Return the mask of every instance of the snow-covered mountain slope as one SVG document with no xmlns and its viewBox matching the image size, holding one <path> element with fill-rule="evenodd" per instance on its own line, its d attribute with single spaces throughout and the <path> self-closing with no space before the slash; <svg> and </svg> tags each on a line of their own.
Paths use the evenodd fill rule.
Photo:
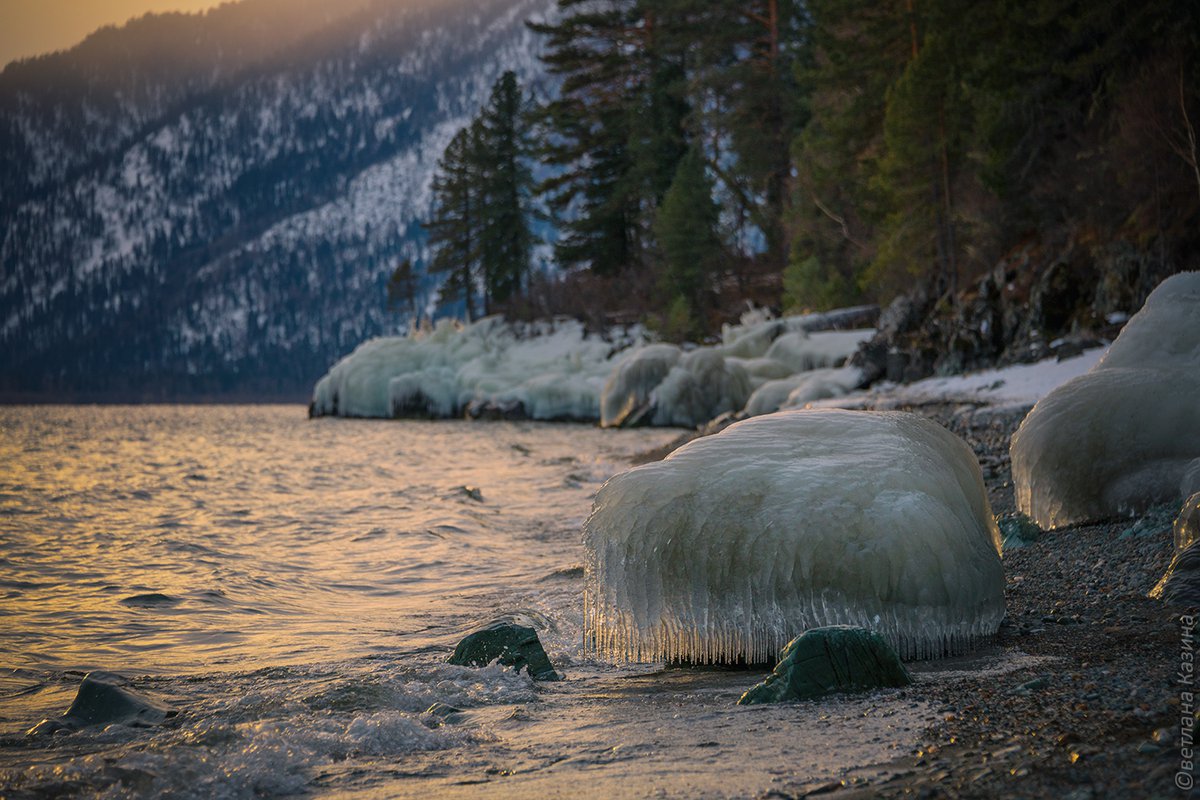
<svg viewBox="0 0 1200 800">
<path fill-rule="evenodd" d="M 327 366 L 363 339 L 395 329 L 404 322 L 386 309 L 386 279 L 401 258 L 419 255 L 424 240 L 417 222 L 428 209 L 430 176 L 448 139 L 477 111 L 500 72 L 512 68 L 525 86 L 540 81 L 539 43 L 523 21 L 551 14 L 553 0 L 364 0 L 344 4 L 337 19 L 311 0 L 246 0 L 239 4 L 241 25 L 207 16 L 168 15 L 177 41 L 203 41 L 202 52 L 184 48 L 177 59 L 143 41 L 167 23 L 155 16 L 97 34 L 75 50 L 11 65 L 0 76 L 0 391 L 11 394 L 183 397 L 194 394 L 304 395 Z M 256 55 L 243 28 L 251 22 L 269 30 L 276 19 L 281 35 Z M 124 53 L 116 64 L 97 55 L 96 36 L 109 52 Z"/>
</svg>

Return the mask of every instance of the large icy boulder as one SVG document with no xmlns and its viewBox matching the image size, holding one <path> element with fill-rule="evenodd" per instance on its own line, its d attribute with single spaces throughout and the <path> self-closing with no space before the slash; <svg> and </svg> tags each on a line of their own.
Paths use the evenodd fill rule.
<svg viewBox="0 0 1200 800">
<path fill-rule="evenodd" d="M 691 442 L 661 461 L 614 476 L 599 492 L 583 533 L 588 555 L 585 622 L 587 641 L 601 654 L 615 659 L 770 663 L 785 643 L 809 628 L 849 623 L 878 632 L 907 659 L 961 652 L 995 632 L 1005 612 L 999 536 L 974 455 L 965 443 L 932 421 L 909 414 L 830 410 L 781 412 L 740 422 L 718 434 Z"/>
<path fill-rule="evenodd" d="M 1036 404 L 1013 438 L 1011 452 L 1018 507 L 1045 529 L 1138 512 L 1156 504 L 1179 499 L 1200 488 L 1200 334 L 1200 272 L 1179 273 L 1160 284 L 1091 371 L 1060 386 Z"/>
<path fill-rule="evenodd" d="M 653 344 L 638 349 L 619 361 L 605 383 L 601 397 L 601 424 L 605 427 L 623 426 L 638 422 L 649 422 L 643 419 L 650 410 L 653 392 L 682 357 L 681 348 L 668 344 Z"/>
<path fill-rule="evenodd" d="M 742 409 L 751 392 L 750 378 L 738 363 L 723 357 L 718 351 L 708 348 L 699 348 L 683 356 L 678 364 L 674 366 L 653 393 L 654 414 L 653 424 L 661 426 L 696 427 L 723 413 Z"/>
</svg>

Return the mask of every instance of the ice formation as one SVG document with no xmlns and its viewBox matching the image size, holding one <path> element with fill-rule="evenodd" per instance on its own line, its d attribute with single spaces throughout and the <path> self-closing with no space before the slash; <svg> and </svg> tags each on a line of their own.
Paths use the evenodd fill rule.
<svg viewBox="0 0 1200 800">
<path fill-rule="evenodd" d="M 862 375 L 856 370 L 838 370 L 875 331 L 868 329 L 808 333 L 805 328 L 816 320 L 808 315 L 773 320 L 761 314 L 749 314 L 740 326 L 724 326 L 721 344 L 685 352 L 673 345 L 659 344 L 645 346 L 624 357 L 606 383 L 600 400 L 602 426 L 638 424 L 698 426 L 725 412 L 742 410 L 754 392 L 777 381 L 790 381 L 788 391 L 777 398 L 782 385 L 776 383 L 755 406 L 776 411 L 802 383 L 807 388 L 793 404 L 800 405 L 811 400 L 843 394 L 859 385 Z M 804 382 L 800 376 L 819 371 L 820 376 Z"/>
<path fill-rule="evenodd" d="M 612 352 L 641 338 L 636 329 L 616 344 L 585 332 L 581 324 L 571 320 L 521 327 L 491 316 L 464 327 L 444 320 L 433 330 L 400 337 L 381 337 L 366 342 L 331 368 L 314 389 L 313 414 L 364 417 L 421 416 L 444 417 L 457 415 L 473 402 L 483 401 L 521 407 L 529 418 L 590 420 L 599 417 L 599 393 L 612 366 Z"/>
<path fill-rule="evenodd" d="M 520 416 L 536 419 L 596 420 L 606 427 L 643 424 L 695 427 L 722 413 L 741 410 L 754 390 L 766 382 L 843 364 L 872 330 L 806 332 L 806 326 L 832 323 L 821 315 L 771 319 L 761 313 L 748 315 L 743 325 L 725 327 L 721 344 L 687 350 L 671 344 L 645 344 L 641 328 L 611 332 L 607 338 L 587 334 L 578 322 L 566 321 L 520 326 L 492 317 L 464 326 L 445 320 L 432 330 L 370 340 L 333 366 L 314 388 L 312 411 L 315 416 L 384 417 Z M 813 397 L 843 393 L 844 376 L 833 384 L 826 381 Z"/>
<path fill-rule="evenodd" d="M 844 367 L 835 369 L 817 369 L 764 383 L 752 394 L 745 407 L 746 416 L 758 416 L 786 408 L 802 408 L 808 403 L 818 400 L 843 396 L 861 384 L 863 377 L 861 370 L 855 367 Z"/>
<path fill-rule="evenodd" d="M 588 554 L 585 623 L 588 645 L 613 659 L 772 663 L 783 645 L 809 628 L 839 624 L 857 625 L 879 632 L 906 658 L 936 657 L 962 651 L 995 632 L 1005 612 L 999 534 L 986 497 L 978 464 L 969 446 L 935 423 L 911 414 L 803 410 L 755 417 L 681 447 L 661 462 L 641 466 L 614 477 L 600 490 L 583 533 Z"/>
<path fill-rule="evenodd" d="M 1173 275 L 1155 289 L 1142 309 L 1132 317 L 1105 355 L 1090 371 L 1064 384 L 1038 402 L 1013 437 L 1011 452 L 1018 507 L 1045 529 L 1137 512 L 1161 502 L 1175 501 L 1200 487 L 1200 329 L 1200 272 Z"/>
<path fill-rule="evenodd" d="M 682 354 L 681 348 L 668 344 L 652 344 L 634 351 L 619 362 L 605 383 L 601 399 L 601 423 L 603 427 L 620 426 L 631 422 L 648 411 L 652 393 L 678 362 Z"/>
</svg>

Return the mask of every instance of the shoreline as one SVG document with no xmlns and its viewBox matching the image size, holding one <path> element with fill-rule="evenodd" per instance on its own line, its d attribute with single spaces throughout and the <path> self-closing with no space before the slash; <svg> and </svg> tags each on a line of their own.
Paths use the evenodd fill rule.
<svg viewBox="0 0 1200 800">
<path fill-rule="evenodd" d="M 1169 521 L 1137 530 L 1137 522 L 1156 519 L 1152 514 L 1126 520 L 1095 523 L 1042 533 L 1035 542 L 1004 551 L 1006 615 L 993 647 L 1036 660 L 999 677 L 968 672 L 952 682 L 915 683 L 906 697 L 933 704 L 942 719 L 922 733 L 915 752 L 884 766 L 849 770 L 840 781 L 823 785 L 787 784 L 769 797 L 804 797 L 819 791 L 824 798 L 977 797 L 1145 798 L 1179 796 L 1175 774 L 1180 771 L 1180 690 L 1178 675 L 1184 640 L 1179 618 L 1187 609 L 1172 608 L 1145 596 L 1165 570 L 1174 549 Z M 929 406 L 910 409 L 937 419 L 969 442 L 980 460 L 993 512 L 1000 516 L 1015 510 L 1007 441 L 1025 413 L 1015 410 L 993 413 Z"/>
</svg>

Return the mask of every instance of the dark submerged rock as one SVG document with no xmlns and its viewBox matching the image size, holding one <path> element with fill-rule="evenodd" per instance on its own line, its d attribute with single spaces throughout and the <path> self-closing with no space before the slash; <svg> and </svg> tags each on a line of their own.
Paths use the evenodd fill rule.
<svg viewBox="0 0 1200 800">
<path fill-rule="evenodd" d="M 177 711 L 125 688 L 126 681 L 119 675 L 103 672 L 91 672 L 85 676 L 70 707 L 60 718 L 43 720 L 26 733 L 32 736 L 49 734 L 61 731 L 73 731 L 88 727 L 118 723 L 138 727 L 145 727 L 161 723 L 166 719 L 176 715 Z"/>
<path fill-rule="evenodd" d="M 485 666 L 498 659 L 500 664 L 513 667 L 518 671 L 526 668 L 533 679 L 551 681 L 560 679 L 544 650 L 536 631 L 531 627 L 500 621 L 468 635 L 458 644 L 447 663 L 465 666 Z"/>
<path fill-rule="evenodd" d="M 466 407 L 464 413 L 465 417 L 472 420 L 497 421 L 521 421 L 530 419 L 524 404 L 518 400 L 494 400 L 474 399 Z"/>
<path fill-rule="evenodd" d="M 748 690 L 738 701 L 738 705 L 745 705 L 821 698 L 829 694 L 868 691 L 879 688 L 906 686 L 912 681 L 896 653 L 876 632 L 852 626 L 830 626 L 810 630 L 792 640 L 784 649 L 773 673 L 762 682 Z"/>
</svg>

